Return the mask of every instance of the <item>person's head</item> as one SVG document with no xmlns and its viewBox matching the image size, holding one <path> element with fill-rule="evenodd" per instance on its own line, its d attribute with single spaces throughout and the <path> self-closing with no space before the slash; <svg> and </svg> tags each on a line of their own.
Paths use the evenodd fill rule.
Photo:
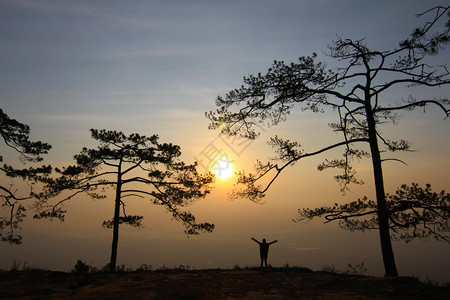
<svg viewBox="0 0 450 300">
<path fill-rule="evenodd" d="M 266 243 L 266 239 L 263 239 L 263 243 Z"/>
</svg>

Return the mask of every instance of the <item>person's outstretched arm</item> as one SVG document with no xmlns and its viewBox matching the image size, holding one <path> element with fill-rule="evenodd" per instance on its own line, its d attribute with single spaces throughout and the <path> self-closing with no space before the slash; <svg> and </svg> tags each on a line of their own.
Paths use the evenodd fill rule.
<svg viewBox="0 0 450 300">
<path fill-rule="evenodd" d="M 260 242 L 256 240 L 256 239 L 252 237 L 251 239 L 257 243 L 260 244 Z"/>
<path fill-rule="evenodd" d="M 277 240 L 275 240 L 271 242 L 270 241 L 269 245 L 272 244 L 276 243 L 277 242 L 279 241 Z"/>
</svg>

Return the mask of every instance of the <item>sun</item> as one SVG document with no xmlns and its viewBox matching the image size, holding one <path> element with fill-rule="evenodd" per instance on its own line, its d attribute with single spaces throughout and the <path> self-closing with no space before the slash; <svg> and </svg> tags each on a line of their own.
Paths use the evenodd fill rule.
<svg viewBox="0 0 450 300">
<path fill-rule="evenodd" d="M 230 177 L 233 173 L 233 169 L 231 163 L 228 159 L 224 157 L 225 158 L 221 158 L 217 163 L 214 168 L 214 171 L 217 176 L 218 177 L 222 179 L 226 179 Z"/>
</svg>

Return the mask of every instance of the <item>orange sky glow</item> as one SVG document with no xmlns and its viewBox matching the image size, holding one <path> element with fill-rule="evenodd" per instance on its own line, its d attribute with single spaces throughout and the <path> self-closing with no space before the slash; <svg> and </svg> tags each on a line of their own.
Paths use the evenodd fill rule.
<svg viewBox="0 0 450 300">
<path fill-rule="evenodd" d="M 217 174 L 211 194 L 186 207 L 201 222 L 215 223 L 214 232 L 186 238 L 182 224 L 173 221 L 163 208 L 153 205 L 147 199 L 128 199 L 127 206 L 128 213 L 143 215 L 144 229 L 121 226 L 117 264 L 135 268 L 144 263 L 155 267 L 228 268 L 259 265 L 259 251 L 252 238 L 279 241 L 270 247 L 269 263 L 274 266 L 303 266 L 316 270 L 332 265 L 341 270 L 363 262 L 370 275 L 383 276 L 381 253 L 377 232 L 349 232 L 339 229 L 336 223 L 324 224 L 322 219 L 300 224 L 293 222 L 298 209 L 345 203 L 365 196 L 374 199 L 374 188 L 371 164 L 367 158 L 353 164 L 364 183 L 343 194 L 334 178 L 335 170 L 318 171 L 316 166 L 326 158 L 332 159 L 341 157 L 340 150 L 301 160 L 281 173 L 260 203 L 230 198 L 239 171 L 251 172 L 256 160 L 266 161 L 276 156 L 267 142 L 274 135 L 299 142 L 306 151 L 317 150 L 339 139 L 327 125 L 338 118 L 333 111 L 320 114 L 293 109 L 287 121 L 273 127 L 261 126 L 259 137 L 253 140 L 225 136 L 218 131 L 208 130 L 209 120 L 204 117 L 205 112 L 216 109 L 214 98 L 242 85 L 242 76 L 267 71 L 274 59 L 293 61 L 299 56 L 322 51 L 339 34 L 354 38 L 366 37 L 369 44 L 382 49 L 393 47 L 419 23 L 414 15 L 428 8 L 426 1 L 381 1 L 368 7 L 358 1 L 248 1 L 222 1 L 207 4 L 203 1 L 165 3 L 157 1 L 138 2 L 80 1 L 0 1 L 0 56 L 5 67 L 0 68 L 1 107 L 7 114 L 31 127 L 31 139 L 49 142 L 54 147 L 43 162 L 56 167 L 74 163 L 72 158 L 84 147 L 97 147 L 89 132 L 90 128 L 114 130 L 145 135 L 159 134 L 160 141 L 181 145 L 181 159 L 187 163 L 197 162 L 199 172 Z M 100 225 L 113 215 L 112 191 L 107 191 L 107 199 L 93 200 L 85 196 L 78 196 L 64 205 L 68 212 L 64 222 L 32 219 L 31 213 L 22 224 L 23 245 L 0 244 L 2 256 L 0 268 L 9 269 L 14 260 L 36 267 L 69 271 L 79 258 L 100 268 L 109 262 L 112 232 Z M 426 114 L 419 110 L 403 114 L 398 125 L 386 124 L 382 130 L 389 137 L 410 140 L 415 151 L 391 155 L 407 163 L 387 162 L 383 165 L 387 192 L 392 193 L 402 184 L 416 182 L 422 185 L 430 183 L 435 191 L 450 190 L 450 123 L 438 109 L 429 109 Z M 393 244 L 400 275 L 415 275 L 443 281 L 450 279 L 450 246 L 432 240 L 407 243 L 398 241 Z M 448 97 L 450 90 L 446 87 L 426 90 L 405 89 L 390 97 L 393 102 L 412 93 Z M 1 144 L 2 155 L 11 159 L 15 155 Z M 442 60 L 450 61 L 447 52 Z M 10 181 L 2 177 L 2 184 Z"/>
</svg>

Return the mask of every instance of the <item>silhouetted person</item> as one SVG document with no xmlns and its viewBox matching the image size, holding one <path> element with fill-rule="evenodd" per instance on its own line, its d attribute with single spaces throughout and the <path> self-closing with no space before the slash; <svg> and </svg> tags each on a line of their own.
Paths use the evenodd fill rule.
<svg viewBox="0 0 450 300">
<path fill-rule="evenodd" d="M 263 262 L 265 263 L 265 267 L 267 267 L 267 260 L 269 247 L 270 245 L 275 243 L 279 241 L 276 240 L 269 243 L 266 242 L 266 239 L 263 239 L 262 243 L 252 237 L 251 239 L 257 243 L 259 244 L 260 249 L 261 267 L 263 267 Z"/>
</svg>

